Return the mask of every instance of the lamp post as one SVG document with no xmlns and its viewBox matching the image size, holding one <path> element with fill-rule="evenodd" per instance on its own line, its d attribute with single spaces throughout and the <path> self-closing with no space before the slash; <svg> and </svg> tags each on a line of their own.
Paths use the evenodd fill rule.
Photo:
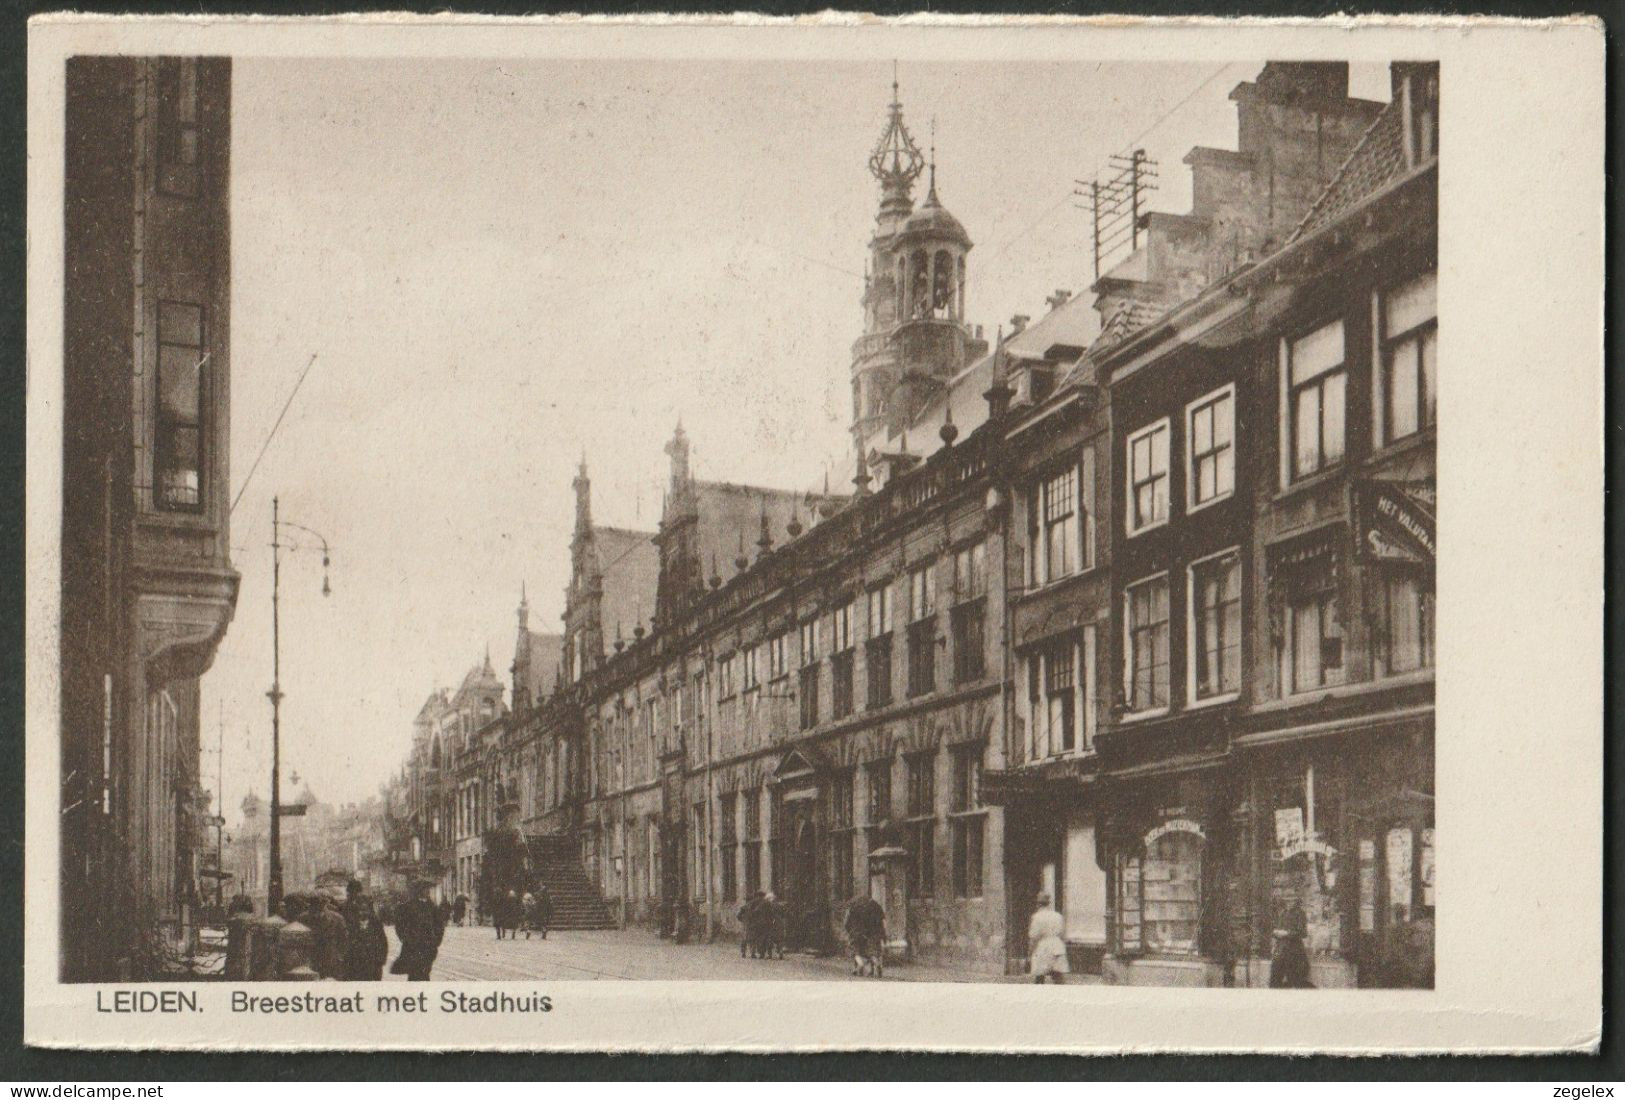
<svg viewBox="0 0 1625 1100">
<path fill-rule="evenodd" d="M 330 561 L 329 544 L 323 535 L 307 527 L 279 519 L 279 498 L 273 497 L 273 594 L 273 684 L 267 694 L 273 707 L 272 728 L 272 772 L 271 776 L 267 915 L 274 914 L 280 906 L 283 895 L 282 868 L 280 846 L 280 703 L 283 697 L 280 687 L 280 641 L 279 608 L 281 528 L 288 527 L 308 534 L 320 541 L 322 546 L 323 581 L 322 592 L 324 597 L 332 594 L 327 571 Z"/>
</svg>

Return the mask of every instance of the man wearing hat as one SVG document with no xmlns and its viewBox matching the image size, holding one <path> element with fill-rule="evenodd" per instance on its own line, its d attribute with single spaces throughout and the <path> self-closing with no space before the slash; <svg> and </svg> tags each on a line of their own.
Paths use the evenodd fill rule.
<svg viewBox="0 0 1625 1100">
<path fill-rule="evenodd" d="M 391 967 L 392 973 L 404 973 L 411 981 L 427 981 L 444 935 L 444 921 L 438 908 L 430 898 L 430 892 L 435 884 L 432 879 L 422 878 L 413 883 L 413 896 L 397 912 L 395 927 L 402 944 L 401 952 Z"/>
</svg>

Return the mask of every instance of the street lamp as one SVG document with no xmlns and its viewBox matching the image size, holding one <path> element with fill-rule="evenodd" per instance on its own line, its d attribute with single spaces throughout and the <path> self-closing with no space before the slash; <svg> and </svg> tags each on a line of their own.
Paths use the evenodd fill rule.
<svg viewBox="0 0 1625 1100">
<path fill-rule="evenodd" d="M 279 607 L 281 528 L 285 527 L 304 532 L 320 541 L 322 548 L 323 581 L 322 592 L 324 597 L 331 594 L 328 572 L 330 553 L 328 542 L 321 534 L 309 528 L 279 518 L 279 500 L 273 497 L 273 683 L 268 695 L 273 708 L 272 739 L 271 809 L 269 832 L 269 875 L 267 899 L 267 915 L 273 915 L 280 906 L 283 895 L 282 869 L 280 847 L 280 703 L 283 697 L 280 687 L 280 648 Z"/>
</svg>

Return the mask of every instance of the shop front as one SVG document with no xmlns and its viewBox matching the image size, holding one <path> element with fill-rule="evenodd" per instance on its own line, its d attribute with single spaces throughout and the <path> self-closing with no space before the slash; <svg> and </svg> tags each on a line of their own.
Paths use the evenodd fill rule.
<svg viewBox="0 0 1625 1100">
<path fill-rule="evenodd" d="M 1213 766 L 1175 777 L 1116 785 L 1109 797 L 1106 844 L 1110 866 L 1109 950 L 1102 971 L 1108 983 L 1165 986 L 1222 986 L 1235 955 L 1234 866 L 1236 853 L 1234 784 L 1225 768 Z"/>
<path fill-rule="evenodd" d="M 1250 837 L 1246 894 L 1251 910 L 1251 950 L 1236 961 L 1237 984 L 1269 985 L 1272 953 L 1281 936 L 1302 935 L 1310 962 L 1310 979 L 1317 988 L 1378 987 L 1431 987 L 1433 979 L 1434 853 L 1431 736 L 1402 724 L 1287 749 L 1276 749 L 1247 755 Z"/>
</svg>

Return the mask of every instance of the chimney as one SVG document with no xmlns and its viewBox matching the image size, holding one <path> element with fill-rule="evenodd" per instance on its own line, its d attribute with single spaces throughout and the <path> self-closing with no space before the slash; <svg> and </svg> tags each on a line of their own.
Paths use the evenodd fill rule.
<svg viewBox="0 0 1625 1100">
<path fill-rule="evenodd" d="M 1011 335 L 1013 336 L 1023 332 L 1028 323 L 1031 319 L 1029 315 L 1021 314 L 1016 314 L 1011 317 L 1010 323 L 1012 330 Z"/>
</svg>

